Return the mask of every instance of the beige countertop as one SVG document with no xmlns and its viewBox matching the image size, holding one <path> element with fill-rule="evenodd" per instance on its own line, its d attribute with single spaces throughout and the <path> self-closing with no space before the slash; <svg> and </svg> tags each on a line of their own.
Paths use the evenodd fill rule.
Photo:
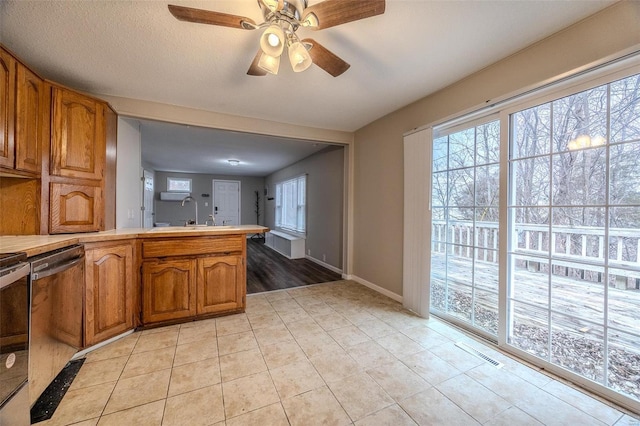
<svg viewBox="0 0 640 426">
<path fill-rule="evenodd" d="M 14 236 L 0 236 L 0 253 L 21 252 L 26 252 L 28 256 L 33 256 L 53 250 L 80 243 L 102 242 L 138 238 L 160 238 L 194 236 L 208 236 L 263 233 L 269 231 L 269 228 L 257 225 L 240 225 L 236 226 L 201 226 L 142 228 L 130 228 L 91 233 L 66 234 L 62 235 L 36 235 Z"/>
</svg>

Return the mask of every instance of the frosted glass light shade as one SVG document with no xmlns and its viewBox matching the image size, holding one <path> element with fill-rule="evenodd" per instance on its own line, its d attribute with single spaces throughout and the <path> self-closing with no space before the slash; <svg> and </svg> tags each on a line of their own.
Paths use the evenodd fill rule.
<svg viewBox="0 0 640 426">
<path fill-rule="evenodd" d="M 309 68 L 312 64 L 312 60 L 307 50 L 301 42 L 297 41 L 290 45 L 288 49 L 289 57 L 290 62 L 294 72 L 301 72 Z"/>
<path fill-rule="evenodd" d="M 261 37 L 260 41 L 260 45 L 263 52 L 268 55 L 274 57 L 280 56 L 282 54 L 284 47 L 284 33 L 281 27 L 276 24 L 272 24 L 266 29 Z"/>
<path fill-rule="evenodd" d="M 277 75 L 279 67 L 280 61 L 280 56 L 273 57 L 263 52 L 258 63 L 258 66 L 269 73 Z"/>
</svg>

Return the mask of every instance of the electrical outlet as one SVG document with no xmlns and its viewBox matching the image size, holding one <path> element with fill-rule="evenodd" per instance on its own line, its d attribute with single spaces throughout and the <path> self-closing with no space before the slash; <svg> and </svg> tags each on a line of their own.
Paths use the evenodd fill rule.
<svg viewBox="0 0 640 426">
<path fill-rule="evenodd" d="M 311 255 L 311 251 L 309 248 L 307 251 L 307 255 L 311 256 L 309 255 Z"/>
<path fill-rule="evenodd" d="M 323 254 L 323 262 L 326 262 L 326 256 L 327 255 Z"/>
<path fill-rule="evenodd" d="M 208 205 L 208 202 L 205 202 L 204 205 L 206 207 L 208 207 L 209 203 Z"/>
</svg>

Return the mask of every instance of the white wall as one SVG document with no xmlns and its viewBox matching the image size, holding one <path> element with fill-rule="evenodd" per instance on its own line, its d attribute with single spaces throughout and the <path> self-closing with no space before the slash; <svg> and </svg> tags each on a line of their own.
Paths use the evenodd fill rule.
<svg viewBox="0 0 640 426">
<path fill-rule="evenodd" d="M 141 164 L 141 135 L 137 120 L 118 118 L 118 129 L 116 181 L 116 228 L 137 228 L 142 226 L 141 218 L 142 194 L 141 177 L 142 173 Z"/>
</svg>

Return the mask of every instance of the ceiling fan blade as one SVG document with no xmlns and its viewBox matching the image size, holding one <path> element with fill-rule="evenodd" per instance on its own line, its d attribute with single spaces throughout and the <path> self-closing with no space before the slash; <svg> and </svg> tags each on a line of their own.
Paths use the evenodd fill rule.
<svg viewBox="0 0 640 426">
<path fill-rule="evenodd" d="M 206 24 L 244 29 L 254 29 L 258 27 L 255 22 L 249 18 L 235 15 L 217 12 L 174 5 L 168 5 L 169 10 L 172 15 L 179 20 L 189 22 Z"/>
<path fill-rule="evenodd" d="M 304 11 L 302 21 L 305 25 L 312 29 L 323 29 L 346 23 L 379 15 L 385 13 L 385 0 L 326 0 L 322 2 L 308 7 Z"/>
<path fill-rule="evenodd" d="M 264 76 L 268 73 L 258 65 L 260 58 L 262 54 L 262 50 L 258 48 L 258 51 L 256 55 L 247 72 L 248 75 L 255 76 Z"/>
<path fill-rule="evenodd" d="M 349 64 L 325 48 L 314 40 L 309 38 L 302 40 L 302 43 L 308 46 L 308 50 L 314 64 L 315 64 L 330 74 L 335 78 L 345 72 L 351 66 Z"/>
</svg>

